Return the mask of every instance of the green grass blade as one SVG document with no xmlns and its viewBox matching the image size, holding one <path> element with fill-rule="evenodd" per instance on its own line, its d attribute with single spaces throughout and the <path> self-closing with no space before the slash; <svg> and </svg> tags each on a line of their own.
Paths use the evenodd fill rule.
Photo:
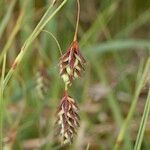
<svg viewBox="0 0 150 150">
<path fill-rule="evenodd" d="M 8 8 L 8 10 L 2 21 L 0 25 L 0 39 L 2 35 L 8 22 L 9 21 L 12 14 L 12 12 L 16 2 L 16 0 L 13 0 L 10 4 Z"/>
<path fill-rule="evenodd" d="M 43 23 L 42 26 L 41 24 L 39 28 L 39 23 L 35 29 L 26 41 L 21 49 L 20 53 L 19 53 L 14 62 L 13 65 L 7 74 L 4 81 L 4 85 L 3 87 L 5 88 L 9 80 L 15 71 L 17 66 L 19 65 L 25 54 L 28 48 L 35 39 L 46 25 L 59 11 L 65 4 L 67 1 L 68 0 L 64 0 L 53 13 L 49 16 L 48 17 Z M 49 8 L 51 8 L 51 4 L 50 6 L 48 9 L 49 11 Z M 45 14 L 43 17 L 45 18 Z M 43 20 L 42 18 L 41 20 Z"/>
<path fill-rule="evenodd" d="M 123 125 L 122 126 L 118 135 L 116 143 L 114 147 L 114 150 L 118 150 L 124 138 L 124 136 L 128 127 L 129 124 L 134 114 L 135 110 L 139 95 L 145 83 L 145 80 L 149 71 L 150 65 L 150 57 L 149 57 L 146 63 L 144 71 L 139 82 L 138 83 L 137 88 L 136 88 L 134 96 L 132 102 L 129 112 L 126 119 L 125 120 Z"/>
<path fill-rule="evenodd" d="M 89 39 L 92 38 L 96 37 L 95 33 L 96 35 L 97 33 L 97 29 L 102 30 L 102 28 L 106 26 L 106 25 L 110 20 L 114 13 L 117 7 L 118 3 L 118 2 L 117 0 L 114 4 L 114 2 L 107 8 L 102 12 L 100 12 L 97 18 L 93 24 L 92 25 L 90 29 L 85 33 L 80 42 L 81 46 L 84 45 L 89 42 Z"/>
<path fill-rule="evenodd" d="M 130 50 L 137 48 L 149 48 L 150 46 L 150 42 L 149 40 L 135 39 L 137 40 L 133 39 L 126 39 L 122 40 L 116 40 L 102 43 L 96 46 L 89 47 L 87 48 L 86 49 L 85 53 L 90 54 L 92 53 L 90 52 L 98 54 L 99 53 L 108 52 L 119 51 L 127 49 L 132 49 Z"/>
<path fill-rule="evenodd" d="M 19 31 L 20 28 L 22 24 L 22 20 L 24 16 L 25 12 L 23 10 L 22 12 L 19 16 L 16 23 L 15 27 L 14 27 L 12 32 L 9 37 L 4 47 L 1 52 L 0 57 L 0 64 L 2 60 L 2 59 L 9 49 L 14 40 L 16 35 Z"/>
<path fill-rule="evenodd" d="M 4 112 L 3 113 L 4 109 L 4 98 L 3 83 L 5 74 L 6 60 L 6 56 L 5 54 L 3 60 L 2 73 L 1 77 L 0 92 L 0 149 L 2 150 L 3 148 L 3 126 Z"/>
<path fill-rule="evenodd" d="M 122 30 L 118 33 L 117 34 L 115 37 L 123 37 L 128 35 L 132 33 L 134 32 L 132 31 L 134 31 L 144 24 L 148 23 L 150 20 L 150 14 L 149 16 L 150 12 L 150 9 L 147 10 L 142 14 L 135 20 Z"/>
<path fill-rule="evenodd" d="M 142 141 L 144 136 L 144 132 L 146 127 L 146 122 L 147 124 L 148 117 L 150 110 L 150 87 L 149 89 L 148 96 L 146 102 L 143 114 L 142 119 L 140 125 L 140 126 L 137 137 L 135 145 L 134 150 L 140 150 L 141 148 Z"/>
<path fill-rule="evenodd" d="M 116 122 L 118 127 L 121 127 L 123 123 L 123 120 L 121 108 L 120 109 L 119 105 L 118 101 L 117 101 L 112 89 L 111 89 L 107 96 L 107 98 L 108 104 L 112 112 L 112 114 L 114 118 L 115 122 Z M 102 84 L 108 86 L 109 82 L 108 84 L 108 80 L 106 76 L 105 71 L 102 64 L 99 64 L 98 61 L 95 60 L 99 60 L 94 58 L 97 56 L 93 55 L 90 55 L 90 61 L 91 59 L 93 63 L 94 61 L 93 66 L 95 69 L 99 77 Z M 126 143 L 130 142 L 128 135 L 127 133 L 125 137 L 126 139 Z M 130 146 L 131 148 L 131 145 Z"/>
</svg>

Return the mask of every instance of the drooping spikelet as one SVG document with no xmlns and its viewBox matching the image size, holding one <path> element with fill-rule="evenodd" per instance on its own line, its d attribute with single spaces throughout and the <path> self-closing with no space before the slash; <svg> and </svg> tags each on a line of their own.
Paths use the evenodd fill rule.
<svg viewBox="0 0 150 150">
<path fill-rule="evenodd" d="M 86 62 L 84 58 L 80 52 L 79 47 L 79 45 L 77 41 L 73 41 L 67 51 L 60 59 L 59 65 L 60 69 L 60 74 L 62 78 L 66 84 L 71 84 L 74 79 L 79 77 L 80 75 L 81 77 L 81 71 L 84 70 L 85 62 Z"/>
<path fill-rule="evenodd" d="M 58 127 L 58 132 L 61 136 L 62 138 L 62 142 L 63 144 L 70 143 L 72 142 L 74 134 L 76 134 L 77 129 L 79 126 L 79 119 L 78 110 L 79 110 L 74 100 L 75 99 L 73 99 L 69 96 L 68 95 L 66 90 L 63 97 L 64 98 L 62 98 L 59 106 L 57 112 L 57 119 L 56 124 Z"/>
</svg>

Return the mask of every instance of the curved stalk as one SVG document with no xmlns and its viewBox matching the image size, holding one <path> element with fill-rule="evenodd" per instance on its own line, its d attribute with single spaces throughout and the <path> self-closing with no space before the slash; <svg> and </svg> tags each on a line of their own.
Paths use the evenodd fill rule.
<svg viewBox="0 0 150 150">
<path fill-rule="evenodd" d="M 58 47 L 60 54 L 61 56 L 62 54 L 62 50 L 60 45 L 57 39 L 53 34 L 54 33 L 49 32 L 51 31 L 43 30 L 43 32 L 45 32 L 49 34 L 51 37 L 52 35 L 52 37 L 55 41 Z"/>
<path fill-rule="evenodd" d="M 78 8 L 77 17 L 76 26 L 74 36 L 74 40 L 72 41 L 76 41 L 77 39 L 78 30 L 79 26 L 80 12 L 80 2 L 81 1 L 77 0 L 77 4 Z"/>
</svg>

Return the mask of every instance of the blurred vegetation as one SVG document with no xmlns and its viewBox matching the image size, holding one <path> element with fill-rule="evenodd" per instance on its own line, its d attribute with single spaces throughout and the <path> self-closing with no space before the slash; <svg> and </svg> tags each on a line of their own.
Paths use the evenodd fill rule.
<svg viewBox="0 0 150 150">
<path fill-rule="evenodd" d="M 4 90 L 1 90 L 1 120 L 3 121 L 3 131 L 0 130 L 2 138 L 4 149 L 13 150 L 33 150 L 40 149 L 44 150 L 71 149 L 80 150 L 84 149 L 95 150 L 110 150 L 114 149 L 127 150 L 133 150 L 143 113 L 146 100 L 150 101 L 147 97 L 150 86 L 150 29 L 150 0 L 81 0 L 81 11 L 79 32 L 80 48 L 87 60 L 86 70 L 81 79 L 75 81 L 69 92 L 77 101 L 80 107 L 81 125 L 77 135 L 72 145 L 61 146 L 59 142 L 54 135 L 55 113 L 63 92 L 63 82 L 59 75 L 58 69 L 58 65 L 60 54 L 55 40 L 48 34 L 42 31 L 29 47 L 25 55 Z M 6 58 L 6 63 L 5 72 L 7 74 L 20 50 L 23 44 L 32 32 L 52 1 L 46 0 L 0 0 L 0 57 L 1 89 L 3 85 L 3 74 L 2 67 L 5 63 L 4 58 Z M 68 0 L 63 7 L 48 23 L 44 29 L 54 34 L 58 40 L 64 53 L 72 41 L 75 25 L 75 21 L 77 9 L 75 0 Z M 150 144 L 150 120 L 148 119 L 142 144 L 141 150 L 149 150 Z M 58 0 L 50 14 L 59 6 L 62 1 Z M 123 136 L 121 141 L 117 140 L 119 134 Z M 121 128 L 126 129 L 124 133 L 119 132 Z M 128 115 L 126 124 L 124 121 Z"/>
</svg>

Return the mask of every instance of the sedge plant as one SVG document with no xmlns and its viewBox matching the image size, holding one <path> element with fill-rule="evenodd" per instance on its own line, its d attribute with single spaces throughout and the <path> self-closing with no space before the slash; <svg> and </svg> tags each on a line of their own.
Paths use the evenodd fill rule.
<svg viewBox="0 0 150 150">
<path fill-rule="evenodd" d="M 79 0 L 77 0 L 78 11 L 77 15 L 77 19 L 75 31 L 73 41 L 70 45 L 65 54 L 62 55 L 60 59 L 59 65 L 60 75 L 63 80 L 65 85 L 64 88 L 64 94 L 62 98 L 58 107 L 57 114 L 57 119 L 56 124 L 58 127 L 58 131 L 57 131 L 61 136 L 61 140 L 63 144 L 70 143 L 72 142 L 74 135 L 77 131 L 77 129 L 79 126 L 79 113 L 78 115 L 79 109 L 75 100 L 70 96 L 69 97 L 68 90 L 69 88 L 72 84 L 73 80 L 81 76 L 81 72 L 84 70 L 85 64 L 85 60 L 81 53 L 79 49 L 79 44 L 77 38 L 78 28 L 79 24 L 80 10 L 80 4 Z"/>
</svg>

